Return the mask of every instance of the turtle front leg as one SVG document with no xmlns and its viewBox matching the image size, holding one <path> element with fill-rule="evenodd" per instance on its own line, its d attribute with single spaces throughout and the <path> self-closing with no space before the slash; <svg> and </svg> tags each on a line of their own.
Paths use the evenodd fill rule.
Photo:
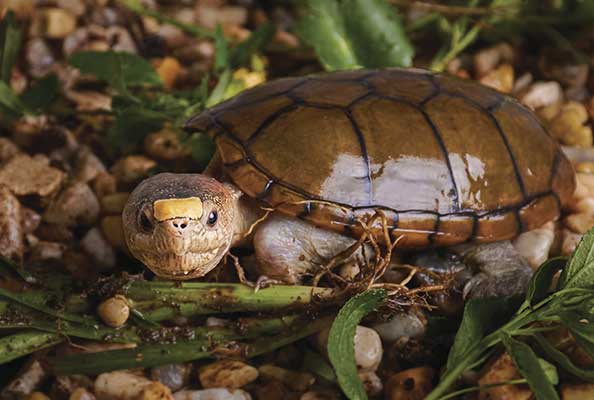
<svg viewBox="0 0 594 400">
<path fill-rule="evenodd" d="M 517 251 L 510 241 L 497 242 L 463 247 L 453 251 L 458 251 L 465 265 L 471 269 L 475 274 L 465 285 L 463 291 L 464 298 L 510 297 L 524 294 L 533 272 L 528 263 Z"/>
<path fill-rule="evenodd" d="M 311 224 L 297 219 L 285 217 L 274 213 L 257 228 L 253 241 L 259 272 L 269 278 L 279 280 L 291 284 L 301 283 L 305 277 L 312 275 L 325 265 L 334 257 L 346 250 L 355 243 L 355 240 L 337 233 L 318 228 Z M 363 261 L 363 252 L 360 248 L 343 262 L 347 264 Z M 369 257 L 371 252 L 365 254 Z"/>
</svg>

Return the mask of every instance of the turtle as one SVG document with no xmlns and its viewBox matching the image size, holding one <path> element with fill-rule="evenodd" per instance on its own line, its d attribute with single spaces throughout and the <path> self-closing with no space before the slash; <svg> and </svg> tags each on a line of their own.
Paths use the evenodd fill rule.
<svg viewBox="0 0 594 400">
<path fill-rule="evenodd" d="M 216 156 L 203 174 L 160 173 L 141 182 L 131 194 L 123 212 L 125 238 L 130 252 L 158 276 L 179 280 L 201 277 L 213 269 L 230 249 L 244 242 L 249 231 L 260 273 L 295 285 L 326 260 L 352 245 L 365 232 L 398 240 L 398 250 L 454 249 L 482 264 L 479 270 L 493 281 L 483 293 L 523 289 L 532 271 L 508 242 L 519 234 L 557 219 L 575 188 L 575 174 L 572 165 L 533 112 L 512 97 L 472 81 L 418 69 L 389 68 L 376 70 L 362 69 L 279 79 L 253 87 L 186 120 L 184 130 L 208 134 L 216 145 Z M 262 207 L 274 211 L 254 228 L 254 222 L 262 218 Z"/>
</svg>

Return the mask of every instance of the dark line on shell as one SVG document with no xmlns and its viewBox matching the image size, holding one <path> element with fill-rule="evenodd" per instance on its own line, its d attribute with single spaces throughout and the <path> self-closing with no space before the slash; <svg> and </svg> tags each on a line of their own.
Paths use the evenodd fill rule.
<svg viewBox="0 0 594 400">
<path fill-rule="evenodd" d="M 371 164 L 366 143 L 365 138 L 358 125 L 354 117 L 349 110 L 345 110 L 345 114 L 349 120 L 351 124 L 360 146 L 361 155 L 364 161 L 366 168 L 366 175 L 368 200 L 368 204 L 372 204 L 374 200 L 373 189 L 373 181 L 371 168 Z"/>
<path fill-rule="evenodd" d="M 299 105 L 292 103 L 288 105 L 281 108 L 277 110 L 266 118 L 264 120 L 252 134 L 250 134 L 246 141 L 243 143 L 246 148 L 250 146 L 254 141 L 264 130 L 267 127 L 271 124 L 278 118 L 282 115 L 296 109 Z"/>
<path fill-rule="evenodd" d="M 441 218 L 439 214 L 435 216 L 435 221 L 433 229 L 433 232 L 429 234 L 427 240 L 428 238 L 429 244 L 430 246 L 434 245 L 435 240 L 435 236 L 437 235 L 439 231 L 439 227 L 441 222 Z"/>
</svg>

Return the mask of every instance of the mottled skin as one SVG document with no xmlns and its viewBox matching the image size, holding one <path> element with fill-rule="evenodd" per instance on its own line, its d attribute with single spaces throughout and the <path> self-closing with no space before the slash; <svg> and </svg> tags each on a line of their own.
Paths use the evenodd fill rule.
<svg viewBox="0 0 594 400">
<path fill-rule="evenodd" d="M 159 175 L 144 182 L 133 193 L 124 214 L 126 236 L 131 252 L 159 275 L 182 280 L 203 275 L 215 266 L 229 248 L 239 241 L 261 212 L 257 205 L 275 208 L 275 213 L 257 227 L 252 238 L 261 273 L 293 284 L 354 242 L 363 231 L 358 221 L 367 221 L 380 211 L 392 239 L 403 236 L 400 247 L 418 248 L 504 241 L 559 217 L 561 206 L 573 192 L 576 183 L 571 165 L 532 112 L 512 98 L 472 82 L 416 70 L 389 69 L 380 71 L 359 70 L 302 78 L 282 79 L 251 89 L 188 120 L 186 129 L 204 132 L 214 138 L 227 184 L 203 175 Z M 154 229 L 142 229 L 140 215 L 151 215 L 151 203 L 160 198 L 199 197 L 205 204 L 200 221 L 173 214 L 169 220 L 153 221 Z M 496 274 L 477 275 L 473 285 L 480 286 L 492 281 L 505 286 L 514 272 L 527 277 L 530 271 L 508 244 L 481 247 L 488 256 L 474 258 L 488 266 L 497 258 L 507 261 Z M 217 223 L 208 226 L 207 216 L 214 209 L 220 214 Z M 377 221 L 369 228 L 380 238 L 384 226 Z M 492 294 L 491 288 L 480 290 Z"/>
</svg>

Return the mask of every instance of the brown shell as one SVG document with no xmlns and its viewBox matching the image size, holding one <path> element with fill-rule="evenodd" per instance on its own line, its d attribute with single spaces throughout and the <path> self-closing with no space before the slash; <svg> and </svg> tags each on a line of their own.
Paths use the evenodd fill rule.
<svg viewBox="0 0 594 400">
<path fill-rule="evenodd" d="M 228 173 L 237 186 L 246 193 L 287 214 L 297 216 L 322 227 L 358 236 L 363 231 L 359 222 L 381 212 L 393 237 L 405 235 L 404 246 L 450 245 L 470 241 L 492 241 L 512 238 L 520 232 L 535 228 L 559 216 L 561 204 L 573 193 L 575 182 L 572 166 L 532 112 L 512 98 L 473 82 L 417 70 L 388 69 L 377 71 L 361 70 L 278 80 L 253 88 L 189 120 L 186 128 L 206 132 L 213 137 Z M 372 226 L 378 233 L 381 225 L 377 220 Z"/>
</svg>

